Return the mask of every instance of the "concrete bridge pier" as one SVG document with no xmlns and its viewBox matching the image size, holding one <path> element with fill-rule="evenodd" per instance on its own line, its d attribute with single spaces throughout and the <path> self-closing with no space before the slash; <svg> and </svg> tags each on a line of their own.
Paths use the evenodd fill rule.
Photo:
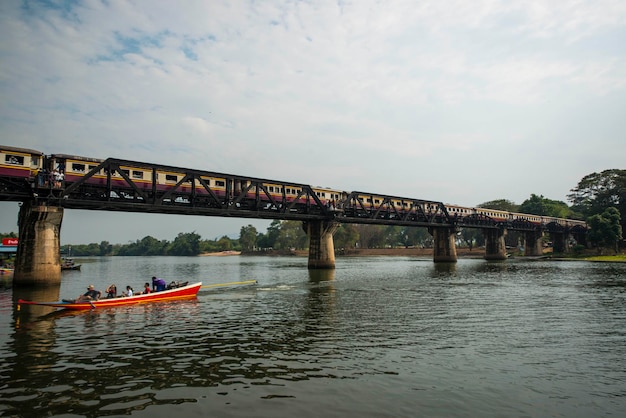
<svg viewBox="0 0 626 418">
<path fill-rule="evenodd" d="M 455 241 L 457 231 L 456 228 L 442 227 L 431 227 L 427 229 L 433 237 L 434 241 L 434 251 L 433 260 L 435 263 L 442 262 L 457 262 L 457 255 Z"/>
<path fill-rule="evenodd" d="M 14 287 L 21 286 L 34 286 L 41 287 L 55 285 L 59 285 L 61 281 L 60 250 L 60 230 L 64 212 L 62 207 L 36 206 L 31 202 L 24 202 L 20 207 L 18 224 L 19 228 L 19 240 L 13 282 Z"/>
<path fill-rule="evenodd" d="M 308 270 L 319 269 L 335 269 L 335 260 L 333 235 L 339 227 L 339 223 L 332 221 L 308 221 L 303 223 L 303 227 L 309 238 L 309 249 Z"/>
<path fill-rule="evenodd" d="M 485 254 L 484 258 L 487 260 L 504 260 L 507 258 L 506 251 L 505 237 L 507 233 L 507 229 L 483 229 L 483 234 L 485 238 Z"/>
<path fill-rule="evenodd" d="M 543 254 L 543 240 L 542 242 L 543 233 L 540 229 L 535 231 L 529 231 L 525 233 L 524 256 L 539 256 Z"/>
</svg>

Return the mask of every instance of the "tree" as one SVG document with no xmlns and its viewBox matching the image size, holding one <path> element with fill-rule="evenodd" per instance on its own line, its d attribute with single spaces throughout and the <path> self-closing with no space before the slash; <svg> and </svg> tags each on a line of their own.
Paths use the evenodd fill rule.
<svg viewBox="0 0 626 418">
<path fill-rule="evenodd" d="M 169 245 L 166 252 L 170 255 L 185 256 L 189 256 L 198 255 L 200 252 L 200 236 L 194 232 L 192 233 L 179 233 L 174 242 Z"/>
<path fill-rule="evenodd" d="M 619 211 L 613 207 L 608 207 L 603 213 L 590 216 L 587 221 L 591 228 L 588 237 L 589 241 L 600 250 L 604 247 L 610 247 L 614 249 L 617 254 L 618 250 L 618 245 L 622 237 L 621 217 Z"/>
<path fill-rule="evenodd" d="M 461 232 L 461 237 L 464 242 L 469 246 L 470 251 L 476 246 L 480 246 L 484 245 L 485 240 L 483 235 L 479 229 L 471 228 L 462 228 L 460 232 Z M 495 209 L 494 207 L 490 209 Z"/>
<path fill-rule="evenodd" d="M 583 214 L 586 217 L 603 213 L 610 207 L 617 208 L 620 214 L 622 230 L 626 227 L 624 223 L 626 220 L 626 170 L 613 169 L 605 170 L 600 173 L 591 173 L 583 178 L 567 197 L 572 204 L 572 209 Z"/>
<path fill-rule="evenodd" d="M 562 218 L 572 218 L 572 211 L 565 202 L 548 199 L 540 195 L 531 194 L 531 197 L 525 201 L 519 206 L 518 211 L 522 213 L 544 216 L 548 216 Z"/>
<path fill-rule="evenodd" d="M 277 239 L 280 232 L 281 222 L 280 220 L 274 220 L 267 229 L 266 234 L 261 234 L 257 239 L 257 243 L 259 248 L 275 248 Z"/>
<path fill-rule="evenodd" d="M 385 231 L 383 225 L 358 224 L 356 227 L 359 233 L 359 243 L 362 248 L 383 248 L 385 241 Z"/>
<path fill-rule="evenodd" d="M 402 244 L 406 248 L 415 246 L 424 247 L 432 238 L 428 232 L 427 228 L 419 227 L 406 226 L 401 228 L 399 232 L 398 238 L 398 242 Z"/>
<path fill-rule="evenodd" d="M 252 251 L 256 246 L 258 233 L 255 227 L 251 225 L 246 226 L 242 226 L 240 232 L 239 240 L 242 250 L 247 251 Z"/>
<path fill-rule="evenodd" d="M 489 201 L 478 205 L 478 207 L 483 208 L 513 212 L 519 212 L 519 206 L 513 202 L 505 199 L 499 199 L 497 200 Z"/>
<path fill-rule="evenodd" d="M 107 241 L 101 241 L 100 245 L 99 246 L 99 255 L 101 256 L 105 256 L 111 254 L 112 250 L 112 245 Z"/>
<path fill-rule="evenodd" d="M 359 239 L 359 234 L 357 229 L 354 224 L 340 224 L 339 228 L 338 228 L 333 237 L 334 242 L 334 246 L 336 249 L 347 248 L 355 248 L 356 243 Z"/>
<path fill-rule="evenodd" d="M 280 224 L 278 236 L 277 236 L 274 248 L 279 249 L 289 249 L 291 248 L 302 249 L 307 247 L 308 238 L 302 227 L 302 222 L 298 221 L 285 221 Z"/>
</svg>

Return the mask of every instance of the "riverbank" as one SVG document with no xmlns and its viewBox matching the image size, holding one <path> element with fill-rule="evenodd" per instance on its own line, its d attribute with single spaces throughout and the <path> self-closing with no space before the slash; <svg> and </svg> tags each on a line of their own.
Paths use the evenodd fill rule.
<svg viewBox="0 0 626 418">
<path fill-rule="evenodd" d="M 338 257 L 381 256 L 416 256 L 429 258 L 433 256 L 433 248 L 373 248 L 371 249 L 355 249 L 339 250 L 335 253 Z M 244 256 L 248 255 L 285 256 L 303 256 L 308 257 L 309 250 L 268 250 L 266 251 L 244 252 L 240 254 Z M 467 248 L 456 249 L 458 258 L 480 258 L 484 257 L 484 249 L 476 249 L 470 250 Z"/>
</svg>

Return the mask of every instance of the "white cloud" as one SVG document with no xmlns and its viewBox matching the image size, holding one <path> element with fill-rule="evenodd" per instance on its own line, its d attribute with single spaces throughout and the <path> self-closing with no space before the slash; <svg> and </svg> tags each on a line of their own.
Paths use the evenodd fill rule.
<svg viewBox="0 0 626 418">
<path fill-rule="evenodd" d="M 236 1 L 98 1 L 79 3 L 22 3 L 12 0 L 0 4 L 0 142 L 54 152 L 64 152 L 103 158 L 110 156 L 246 175 L 402 195 L 424 193 L 421 197 L 471 205 L 500 197 L 520 202 L 531 192 L 562 200 L 573 186 L 570 180 L 604 168 L 618 168 L 626 151 L 622 136 L 625 125 L 614 109 L 623 108 L 626 85 L 626 3 L 619 1 L 417 1 L 268 2 Z M 564 152 L 578 164 L 562 165 L 563 173 L 547 173 L 526 167 L 552 167 Z M 510 187 L 510 182 L 490 179 L 506 177 L 523 177 L 528 187 Z M 604 142 L 614 150 L 608 157 L 596 158 Z M 582 143 L 571 149 L 563 144 Z"/>
</svg>

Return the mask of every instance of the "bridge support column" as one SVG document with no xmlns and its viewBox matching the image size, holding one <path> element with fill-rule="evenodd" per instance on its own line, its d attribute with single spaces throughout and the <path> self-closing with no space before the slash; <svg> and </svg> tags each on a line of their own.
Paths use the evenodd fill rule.
<svg viewBox="0 0 626 418">
<path fill-rule="evenodd" d="M 554 232 L 550 234 L 553 245 L 553 253 L 557 254 L 558 253 L 562 254 L 569 251 L 569 245 L 568 240 L 569 234 L 565 232 Z"/>
<path fill-rule="evenodd" d="M 303 223 L 303 227 L 309 238 L 309 248 L 308 269 L 335 269 L 335 260 L 333 236 L 334 232 L 338 229 L 339 223 L 331 221 L 309 221 Z"/>
<path fill-rule="evenodd" d="M 30 202 L 24 202 L 20 208 L 19 217 L 19 240 L 13 282 L 14 286 L 36 286 L 41 287 L 55 285 L 59 285 L 61 281 L 60 250 L 60 232 L 63 215 L 63 208 L 58 207 L 38 206 L 34 205 Z"/>
<path fill-rule="evenodd" d="M 543 235 L 543 232 L 539 230 L 535 231 L 529 231 L 525 233 L 524 256 L 538 256 L 543 254 L 543 243 L 542 239 Z"/>
<path fill-rule="evenodd" d="M 505 237 L 507 233 L 507 229 L 483 229 L 483 234 L 485 238 L 485 254 L 484 258 L 487 260 L 503 260 L 507 258 L 506 252 Z"/>
<path fill-rule="evenodd" d="M 457 262 L 457 257 L 455 241 L 456 233 L 456 228 L 442 227 L 432 227 L 428 229 L 434 240 L 434 251 L 433 260 L 435 263 L 442 262 Z"/>
</svg>

